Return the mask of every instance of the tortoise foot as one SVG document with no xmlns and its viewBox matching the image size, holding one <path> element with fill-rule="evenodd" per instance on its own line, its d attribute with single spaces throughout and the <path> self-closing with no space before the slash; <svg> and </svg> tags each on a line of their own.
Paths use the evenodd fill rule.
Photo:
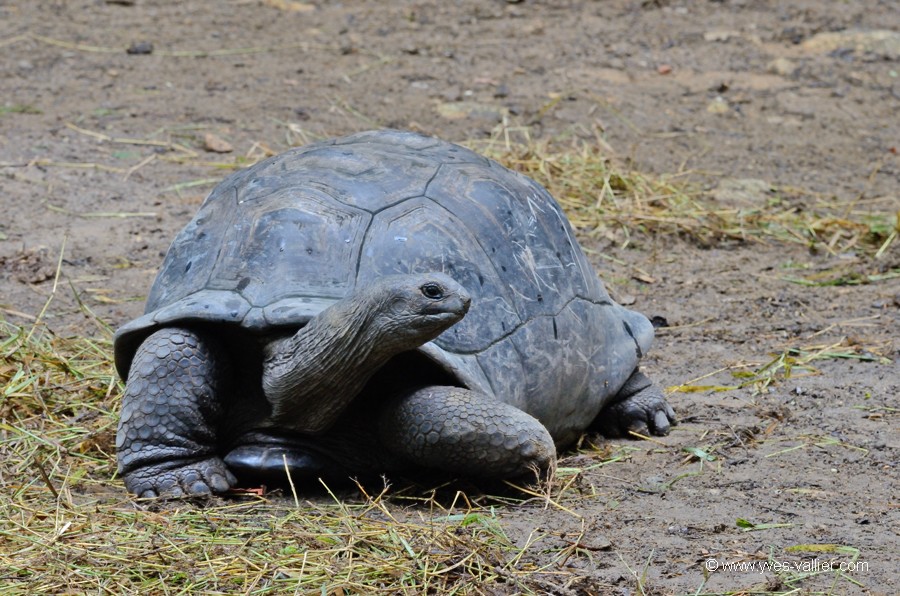
<svg viewBox="0 0 900 596">
<path fill-rule="evenodd" d="M 608 437 L 626 437 L 632 432 L 643 435 L 665 436 L 677 422 L 675 412 L 666 400 L 661 390 L 643 373 L 635 371 L 625 384 L 614 402 L 606 406 L 601 412 L 592 426 Z"/>
<path fill-rule="evenodd" d="M 173 497 L 186 496 L 195 496 L 224 493 L 236 483 L 236 478 L 228 469 L 223 461 L 216 456 L 187 463 L 169 462 L 164 464 L 150 465 L 130 471 L 125 478 L 125 483 L 128 490 L 142 498 L 165 496 Z"/>
</svg>

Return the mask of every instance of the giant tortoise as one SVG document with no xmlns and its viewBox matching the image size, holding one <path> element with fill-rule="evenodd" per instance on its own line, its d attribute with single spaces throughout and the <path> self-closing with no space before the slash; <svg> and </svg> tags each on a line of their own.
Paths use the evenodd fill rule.
<svg viewBox="0 0 900 596">
<path fill-rule="evenodd" d="M 430 471 L 470 477 L 509 478 L 554 467 L 557 450 L 573 444 L 585 430 L 666 434 L 676 417 L 660 391 L 637 367 L 653 340 L 649 319 L 613 302 L 588 262 L 557 202 L 537 183 L 465 148 L 411 132 L 374 130 L 286 151 L 229 177 L 216 187 L 171 245 L 147 299 L 145 314 L 120 328 L 115 336 L 115 363 L 126 385 L 116 443 L 119 471 L 128 489 L 141 496 L 221 493 L 245 478 L 325 477 Z"/>
</svg>

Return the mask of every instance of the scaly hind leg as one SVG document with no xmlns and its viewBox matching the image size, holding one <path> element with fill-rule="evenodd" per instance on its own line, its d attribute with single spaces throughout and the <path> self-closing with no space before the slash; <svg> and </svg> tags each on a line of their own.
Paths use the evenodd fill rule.
<svg viewBox="0 0 900 596">
<path fill-rule="evenodd" d="M 377 422 L 379 439 L 388 450 L 413 466 L 443 471 L 470 477 L 495 478 L 511 478 L 528 475 L 534 471 L 545 472 L 555 465 L 556 453 L 553 440 L 545 427 L 536 419 L 515 407 L 497 401 L 483 394 L 458 387 L 442 386 L 429 386 L 393 397 L 380 412 Z"/>
<path fill-rule="evenodd" d="M 669 433 L 671 426 L 677 424 L 675 411 L 667 402 L 661 390 L 642 372 L 635 370 L 615 397 L 599 414 L 590 427 L 609 437 L 629 436 L 629 431 L 644 435 L 652 435 L 663 436 Z"/>
<path fill-rule="evenodd" d="M 119 474 L 123 477 L 128 490 L 142 497 L 152 497 L 164 494 L 174 496 L 219 493 L 227 490 L 237 481 L 217 453 L 217 430 L 223 411 L 222 395 L 224 374 L 227 369 L 224 353 L 198 333 L 189 329 L 163 328 L 147 338 L 138 349 L 132 362 L 122 403 L 122 408 L 116 442 Z"/>
</svg>

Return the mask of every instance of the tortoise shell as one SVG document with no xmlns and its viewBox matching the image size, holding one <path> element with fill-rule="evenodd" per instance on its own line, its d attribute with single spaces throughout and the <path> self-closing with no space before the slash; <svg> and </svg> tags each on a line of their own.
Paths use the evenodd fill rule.
<svg viewBox="0 0 900 596">
<path fill-rule="evenodd" d="M 458 281 L 472 296 L 472 307 L 465 318 L 419 350 L 464 385 L 487 392 L 538 417 L 558 440 L 568 426 L 583 428 L 631 374 L 652 340 L 653 330 L 647 318 L 613 303 L 585 256 L 559 204 L 538 183 L 466 148 L 419 134 L 396 131 L 370 131 L 286 151 L 229 177 L 215 188 L 171 246 L 149 294 L 144 315 L 120 328 L 115 337 L 116 366 L 124 379 L 139 343 L 159 326 L 200 322 L 233 326 L 258 335 L 297 328 L 359 285 L 388 274 L 442 271 Z"/>
</svg>

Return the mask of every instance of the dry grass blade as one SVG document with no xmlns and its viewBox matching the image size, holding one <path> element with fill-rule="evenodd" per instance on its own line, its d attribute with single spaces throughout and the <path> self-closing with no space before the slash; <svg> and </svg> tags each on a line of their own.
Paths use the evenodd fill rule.
<svg viewBox="0 0 900 596">
<path fill-rule="evenodd" d="M 87 219 L 94 218 L 126 218 L 141 217 L 154 218 L 159 216 L 156 212 L 75 212 L 51 204 L 47 204 L 48 210 L 74 217 Z"/>
<path fill-rule="evenodd" d="M 72 123 L 67 122 L 66 126 L 72 130 L 79 133 L 96 139 L 102 142 L 107 142 L 117 144 L 148 146 L 180 152 L 189 157 L 197 157 L 197 153 L 180 144 L 167 141 L 160 141 L 152 139 L 143 139 L 119 137 L 112 137 L 108 135 L 79 127 Z"/>
</svg>

